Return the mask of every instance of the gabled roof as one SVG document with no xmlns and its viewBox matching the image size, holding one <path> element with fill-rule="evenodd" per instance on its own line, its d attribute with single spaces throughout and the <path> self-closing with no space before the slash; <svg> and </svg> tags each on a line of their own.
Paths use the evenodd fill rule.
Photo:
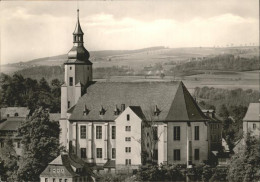
<svg viewBox="0 0 260 182">
<path fill-rule="evenodd" d="M 71 121 L 83 120 L 87 121 L 89 120 L 93 121 L 98 120 L 113 121 L 119 116 L 114 114 L 114 109 L 117 104 L 119 106 L 124 103 L 126 107 L 131 106 L 139 106 L 145 117 L 148 118 L 154 117 L 154 121 L 202 121 L 207 119 L 195 102 L 182 82 L 97 82 L 87 87 L 87 93 L 80 98 L 75 107 L 70 118 Z M 160 111 L 159 116 L 154 116 L 153 112 L 156 105 Z M 103 115 L 100 115 L 99 111 L 101 104 L 107 112 Z M 89 109 L 89 113 L 85 116 L 83 113 L 85 106 Z"/>
<path fill-rule="evenodd" d="M 260 121 L 260 103 L 250 103 L 246 114 L 243 120 L 246 121 Z"/>
<path fill-rule="evenodd" d="M 7 118 L 7 120 L 3 121 L 5 122 L 0 123 L 0 130 L 11 131 L 17 131 L 22 122 L 26 120 L 26 118 L 17 118 L 13 117 L 15 118 Z"/>
<path fill-rule="evenodd" d="M 83 168 L 84 166 L 84 162 L 75 155 L 70 154 L 61 154 L 50 163 L 49 164 L 47 168 L 41 173 L 41 176 L 53 176 L 54 174 L 48 169 L 52 166 L 64 166 L 65 168 L 64 173 L 55 173 L 56 177 L 70 177 L 79 176 L 81 175 L 76 173 L 72 168 L 72 166 L 76 168 Z"/>
</svg>

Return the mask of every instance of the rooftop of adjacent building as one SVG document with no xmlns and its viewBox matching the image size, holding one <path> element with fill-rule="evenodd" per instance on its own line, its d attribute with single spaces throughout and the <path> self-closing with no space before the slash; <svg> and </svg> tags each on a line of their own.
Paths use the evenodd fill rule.
<svg viewBox="0 0 260 182">
<path fill-rule="evenodd" d="M 159 121 L 206 121 L 208 119 L 200 109 L 182 82 L 176 81 L 171 82 L 140 82 L 136 83 L 130 82 L 98 82 L 94 83 L 87 88 L 87 93 L 82 96 L 74 107 L 68 111 L 72 113 L 69 119 L 72 120 L 100 120 L 108 120 L 113 121 L 119 116 L 114 114 L 115 109 L 118 105 L 119 109 L 122 104 L 126 107 L 130 106 L 138 113 L 142 112 L 146 119 L 153 117 L 154 120 Z M 105 111 L 101 116 L 100 111 L 103 107 Z M 155 115 L 155 109 L 157 110 Z M 122 113 L 121 109 L 119 113 Z"/>
<path fill-rule="evenodd" d="M 41 176 L 45 176 L 45 177 L 49 176 L 50 177 L 71 177 L 80 176 L 84 176 L 87 174 L 84 174 L 84 169 L 87 167 L 85 162 L 76 155 L 74 154 L 63 153 L 61 154 L 51 162 L 49 164 L 46 168 L 41 174 Z M 61 171 L 57 172 L 56 169 L 54 174 L 53 170 L 53 167 L 64 167 L 62 173 Z"/>
<path fill-rule="evenodd" d="M 243 121 L 260 121 L 260 103 L 250 103 L 248 109 L 244 118 Z"/>
<path fill-rule="evenodd" d="M 1 115 L 0 126 L 0 130 L 5 131 L 17 131 L 23 121 L 24 121 L 29 117 L 30 111 L 27 107 L 9 107 L 5 108 L 1 108 Z M 49 117 L 51 121 L 59 121 L 60 119 L 60 113 L 49 113 Z"/>
</svg>

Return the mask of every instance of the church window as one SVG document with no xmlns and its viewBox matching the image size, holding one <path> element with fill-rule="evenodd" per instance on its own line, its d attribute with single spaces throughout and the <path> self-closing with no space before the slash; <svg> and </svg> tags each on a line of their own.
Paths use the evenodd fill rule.
<svg viewBox="0 0 260 182">
<path fill-rule="evenodd" d="M 112 158 L 115 159 L 116 157 L 116 148 L 112 148 Z"/>
<path fill-rule="evenodd" d="M 199 149 L 195 149 L 194 152 L 195 160 L 199 160 Z"/>
<path fill-rule="evenodd" d="M 126 126 L 125 129 L 125 131 L 131 131 L 131 126 Z"/>
<path fill-rule="evenodd" d="M 86 158 L 86 148 L 81 148 L 81 158 Z"/>
<path fill-rule="evenodd" d="M 72 70 L 72 67 L 70 67 L 70 70 Z"/>
<path fill-rule="evenodd" d="M 199 140 L 199 126 L 195 126 L 195 140 Z"/>
<path fill-rule="evenodd" d="M 69 86 L 73 86 L 73 77 L 69 77 Z"/>
<path fill-rule="evenodd" d="M 80 138 L 82 139 L 86 139 L 86 126 L 80 126 Z"/>
<path fill-rule="evenodd" d="M 180 126 L 174 126 L 174 140 L 180 140 Z"/>
<path fill-rule="evenodd" d="M 76 42 L 76 36 L 74 36 L 74 42 Z"/>
<path fill-rule="evenodd" d="M 102 139 L 102 126 L 96 126 L 96 139 Z"/>
<path fill-rule="evenodd" d="M 176 149 L 175 151 L 174 149 L 174 161 L 180 161 L 180 149 Z"/>
<path fill-rule="evenodd" d="M 116 126 L 112 126 L 112 139 L 116 139 Z"/>
<path fill-rule="evenodd" d="M 97 148 L 96 150 L 97 154 L 97 158 L 102 158 L 102 148 Z"/>
</svg>

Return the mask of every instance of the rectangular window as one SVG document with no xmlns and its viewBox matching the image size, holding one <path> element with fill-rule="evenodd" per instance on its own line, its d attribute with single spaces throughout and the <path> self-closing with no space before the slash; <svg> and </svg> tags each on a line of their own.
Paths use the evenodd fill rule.
<svg viewBox="0 0 260 182">
<path fill-rule="evenodd" d="M 56 181 L 54 177 L 53 180 L 53 182 L 55 182 Z"/>
<path fill-rule="evenodd" d="M 126 159 L 125 162 L 126 165 L 131 165 L 131 159 Z"/>
<path fill-rule="evenodd" d="M 158 160 L 158 151 L 159 150 L 155 149 L 153 151 L 153 158 L 154 160 Z"/>
<path fill-rule="evenodd" d="M 96 126 L 96 139 L 102 139 L 102 126 Z"/>
<path fill-rule="evenodd" d="M 70 65 L 70 70 L 72 70 L 72 67 Z"/>
<path fill-rule="evenodd" d="M 86 148 L 81 148 L 81 158 L 86 158 Z"/>
<path fill-rule="evenodd" d="M 257 129 L 256 128 L 256 124 L 254 122 L 253 124 L 253 130 Z"/>
<path fill-rule="evenodd" d="M 45 182 L 48 182 L 48 178 L 45 178 Z"/>
<path fill-rule="evenodd" d="M 70 101 L 68 101 L 68 108 L 70 108 Z"/>
<path fill-rule="evenodd" d="M 97 158 L 102 158 L 102 148 L 97 148 L 96 151 Z"/>
<path fill-rule="evenodd" d="M 125 152 L 127 153 L 131 153 L 131 147 L 125 147 Z"/>
<path fill-rule="evenodd" d="M 131 126 L 126 126 L 125 129 L 125 131 L 131 131 Z"/>
<path fill-rule="evenodd" d="M 116 126 L 112 126 L 112 139 L 116 139 Z"/>
<path fill-rule="evenodd" d="M 112 148 L 112 159 L 115 159 L 116 157 L 116 148 Z"/>
<path fill-rule="evenodd" d="M 156 127 L 152 127 L 153 136 L 153 140 L 157 141 L 158 139 L 158 128 Z"/>
<path fill-rule="evenodd" d="M 174 126 L 174 140 L 180 140 L 180 126 Z"/>
<path fill-rule="evenodd" d="M 17 144 L 17 148 L 20 148 L 20 141 L 18 141 Z"/>
<path fill-rule="evenodd" d="M 80 138 L 82 139 L 86 139 L 86 126 L 80 126 Z"/>
<path fill-rule="evenodd" d="M 194 152 L 195 160 L 199 160 L 199 149 L 195 149 Z"/>
<path fill-rule="evenodd" d="M 180 161 L 180 149 L 175 149 L 174 152 L 174 161 Z"/>
<path fill-rule="evenodd" d="M 131 137 L 125 137 L 125 141 L 131 141 Z"/>
<path fill-rule="evenodd" d="M 69 77 L 69 86 L 73 86 L 73 77 Z"/>
<path fill-rule="evenodd" d="M 131 115 L 127 114 L 127 121 L 130 121 L 130 116 Z"/>
<path fill-rule="evenodd" d="M 199 140 L 199 126 L 195 126 L 195 140 Z"/>
<path fill-rule="evenodd" d="M 64 182 L 67 182 L 67 179 L 64 179 Z"/>
<path fill-rule="evenodd" d="M 59 179 L 59 182 L 62 182 L 62 179 Z"/>
</svg>

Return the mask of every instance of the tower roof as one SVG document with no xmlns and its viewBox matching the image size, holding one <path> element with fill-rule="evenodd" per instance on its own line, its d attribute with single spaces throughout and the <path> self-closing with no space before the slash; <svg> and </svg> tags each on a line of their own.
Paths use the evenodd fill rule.
<svg viewBox="0 0 260 182">
<path fill-rule="evenodd" d="M 77 21 L 75 29 L 73 34 L 76 35 L 84 35 L 84 34 L 81 28 L 79 18 L 79 9 L 77 9 Z"/>
<path fill-rule="evenodd" d="M 90 55 L 88 51 L 85 49 L 83 40 L 83 36 L 84 34 L 81 28 L 79 18 L 79 8 L 77 11 L 77 21 L 75 29 L 73 35 L 73 42 L 74 44 L 72 48 L 68 53 L 68 60 L 64 63 L 67 64 L 77 64 L 92 65 L 92 62 L 90 61 L 89 60 Z"/>
</svg>

